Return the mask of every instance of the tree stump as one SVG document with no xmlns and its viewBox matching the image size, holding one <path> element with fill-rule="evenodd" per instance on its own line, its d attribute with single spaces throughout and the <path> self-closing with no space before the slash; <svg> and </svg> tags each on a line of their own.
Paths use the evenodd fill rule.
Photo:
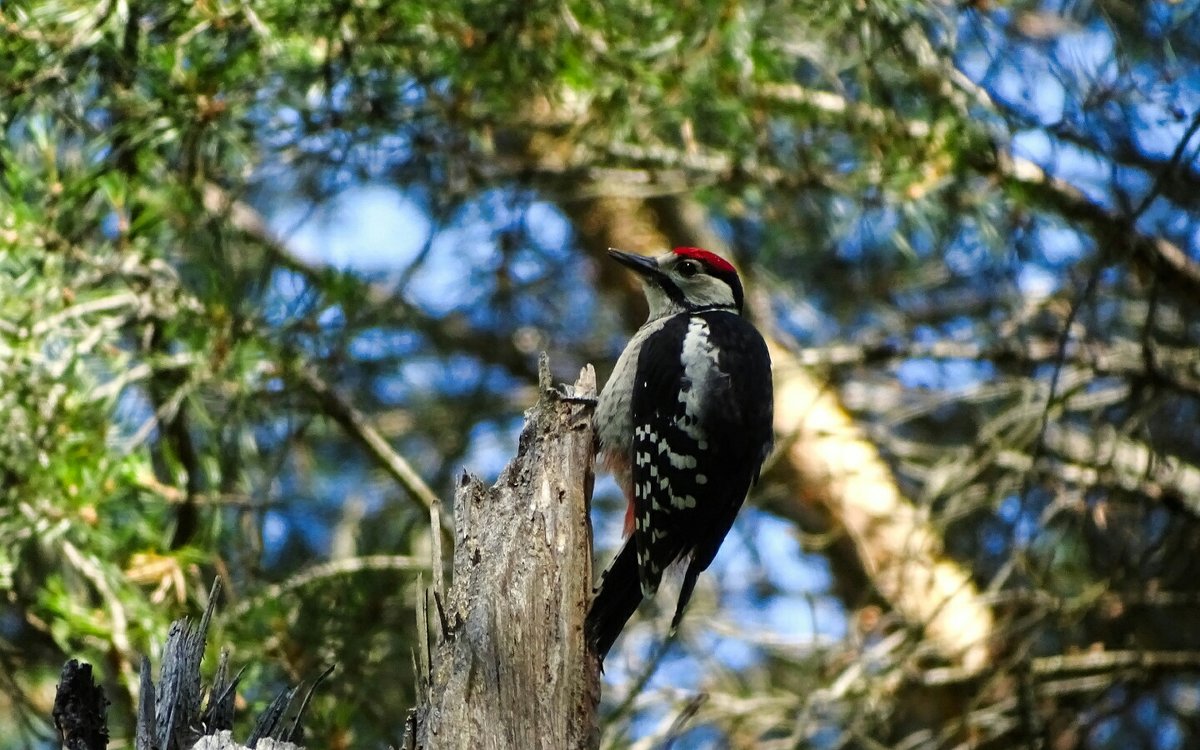
<svg viewBox="0 0 1200 750">
<path fill-rule="evenodd" d="M 593 481 L 594 441 L 591 414 L 596 394 L 595 372 L 587 366 L 567 395 L 553 389 L 544 356 L 539 366 L 541 397 L 527 415 L 517 454 L 491 488 L 465 474 L 455 495 L 455 548 L 453 558 L 453 582 L 447 594 L 435 584 L 428 619 L 432 639 L 418 707 L 409 714 L 407 747 L 434 750 L 446 748 L 548 750 L 596 747 L 598 740 L 599 663 L 585 646 L 584 621 L 592 590 L 591 530 L 588 512 Z"/>
</svg>

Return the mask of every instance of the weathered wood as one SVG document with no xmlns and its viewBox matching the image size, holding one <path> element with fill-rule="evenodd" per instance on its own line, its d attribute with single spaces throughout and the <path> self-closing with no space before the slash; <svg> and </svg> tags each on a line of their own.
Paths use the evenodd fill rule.
<svg viewBox="0 0 1200 750">
<path fill-rule="evenodd" d="M 540 365 L 542 397 L 527 414 L 517 455 L 490 489 L 476 478 L 464 476 L 455 497 L 455 544 L 452 584 L 448 593 L 435 591 L 428 621 L 433 640 L 430 671 L 421 684 L 421 702 L 410 718 L 408 747 L 429 750 L 449 748 L 547 750 L 596 747 L 598 739 L 599 668 L 585 647 L 584 621 L 592 587 L 591 532 L 588 511 L 592 485 L 594 452 L 591 410 L 596 394 L 595 374 L 585 367 L 569 399 L 552 390 L 545 358 Z"/>
<path fill-rule="evenodd" d="M 229 730 L 233 723 L 234 693 L 242 673 L 230 678 L 227 652 L 223 653 L 203 712 L 200 707 L 203 696 L 200 671 L 208 630 L 220 589 L 214 582 L 207 609 L 198 624 L 186 618 L 174 621 L 169 629 L 157 690 L 152 680 L 150 663 L 144 656 L 141 661 L 140 689 L 133 747 L 139 750 L 303 750 L 292 741 L 301 735 L 301 721 L 313 690 L 332 671 L 332 667 L 315 680 L 301 706 L 293 712 L 291 700 L 299 688 L 286 689 L 259 719 L 246 745 L 235 743 Z M 55 701 L 54 718 L 67 750 L 104 750 L 107 744 L 106 711 L 107 702 L 101 689 L 92 681 L 92 667 L 70 659 L 63 669 Z"/>
<path fill-rule="evenodd" d="M 160 670 L 160 679 L 156 692 L 154 727 L 155 747 L 168 750 L 189 746 L 199 734 L 195 728 L 198 724 L 202 699 L 200 668 L 205 649 L 208 629 L 220 589 L 219 584 L 214 583 L 205 612 L 199 623 L 194 624 L 187 618 L 174 621 L 169 629 Z M 139 717 L 138 728 L 151 725 L 148 717 Z M 142 745 L 145 740 L 137 738 L 136 743 Z"/>
<path fill-rule="evenodd" d="M 106 750 L 108 739 L 106 719 L 108 702 L 102 689 L 94 682 L 91 665 L 72 659 L 66 663 L 61 671 L 53 708 L 53 719 L 62 739 L 62 745 L 65 750 Z"/>
</svg>

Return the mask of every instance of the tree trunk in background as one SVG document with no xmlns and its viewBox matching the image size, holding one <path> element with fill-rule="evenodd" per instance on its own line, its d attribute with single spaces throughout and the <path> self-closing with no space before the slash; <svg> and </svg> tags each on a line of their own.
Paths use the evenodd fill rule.
<svg viewBox="0 0 1200 750">
<path fill-rule="evenodd" d="M 545 359 L 540 366 L 541 399 L 527 414 L 518 454 L 489 490 L 473 477 L 464 476 L 455 497 L 454 581 L 447 595 L 435 580 L 433 601 L 427 609 L 427 624 L 432 640 L 429 655 L 422 654 L 421 671 L 426 675 L 420 705 L 412 712 L 406 746 L 431 750 L 444 748 L 553 750 L 596 747 L 598 740 L 599 663 L 585 648 L 584 621 L 592 590 L 591 529 L 588 515 L 594 458 L 591 406 L 563 399 L 552 391 Z M 595 375 L 589 366 L 575 385 L 574 395 L 587 399 L 596 397 Z"/>
<path fill-rule="evenodd" d="M 926 638 L 937 646 L 942 655 L 972 672 L 986 665 L 995 621 L 966 570 L 942 554 L 941 537 L 926 513 L 904 496 L 878 451 L 839 404 L 835 392 L 813 379 L 788 351 L 772 340 L 770 346 L 776 381 L 776 431 L 783 453 L 776 471 L 792 490 L 788 503 L 779 503 L 774 509 L 798 520 L 813 514 L 804 507 L 813 504 L 826 511 L 833 524 L 844 529 L 857 554 L 857 560 L 877 591 L 906 621 L 924 628 Z"/>
</svg>

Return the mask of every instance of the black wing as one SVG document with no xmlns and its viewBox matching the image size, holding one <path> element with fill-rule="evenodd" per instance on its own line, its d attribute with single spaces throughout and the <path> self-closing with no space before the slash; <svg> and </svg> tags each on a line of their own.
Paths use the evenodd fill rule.
<svg viewBox="0 0 1200 750">
<path fill-rule="evenodd" d="M 645 341 L 639 356 L 632 405 L 634 436 L 631 458 L 639 575 L 644 596 L 652 596 L 667 566 L 681 557 L 692 555 L 676 612 L 676 623 L 686 604 L 697 575 L 711 563 L 757 475 L 771 443 L 772 400 L 769 356 L 761 336 L 747 321 L 730 311 L 711 311 L 677 316 Z M 679 347 L 682 340 L 690 349 L 692 365 L 686 367 Z"/>
</svg>

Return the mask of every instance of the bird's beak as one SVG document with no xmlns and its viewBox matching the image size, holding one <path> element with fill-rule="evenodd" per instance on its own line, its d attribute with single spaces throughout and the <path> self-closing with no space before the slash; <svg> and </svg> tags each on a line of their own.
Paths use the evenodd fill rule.
<svg viewBox="0 0 1200 750">
<path fill-rule="evenodd" d="M 608 253 L 610 257 L 642 276 L 647 277 L 659 271 L 658 265 L 654 259 L 650 257 L 632 253 L 623 252 L 613 248 L 609 248 Z"/>
</svg>

